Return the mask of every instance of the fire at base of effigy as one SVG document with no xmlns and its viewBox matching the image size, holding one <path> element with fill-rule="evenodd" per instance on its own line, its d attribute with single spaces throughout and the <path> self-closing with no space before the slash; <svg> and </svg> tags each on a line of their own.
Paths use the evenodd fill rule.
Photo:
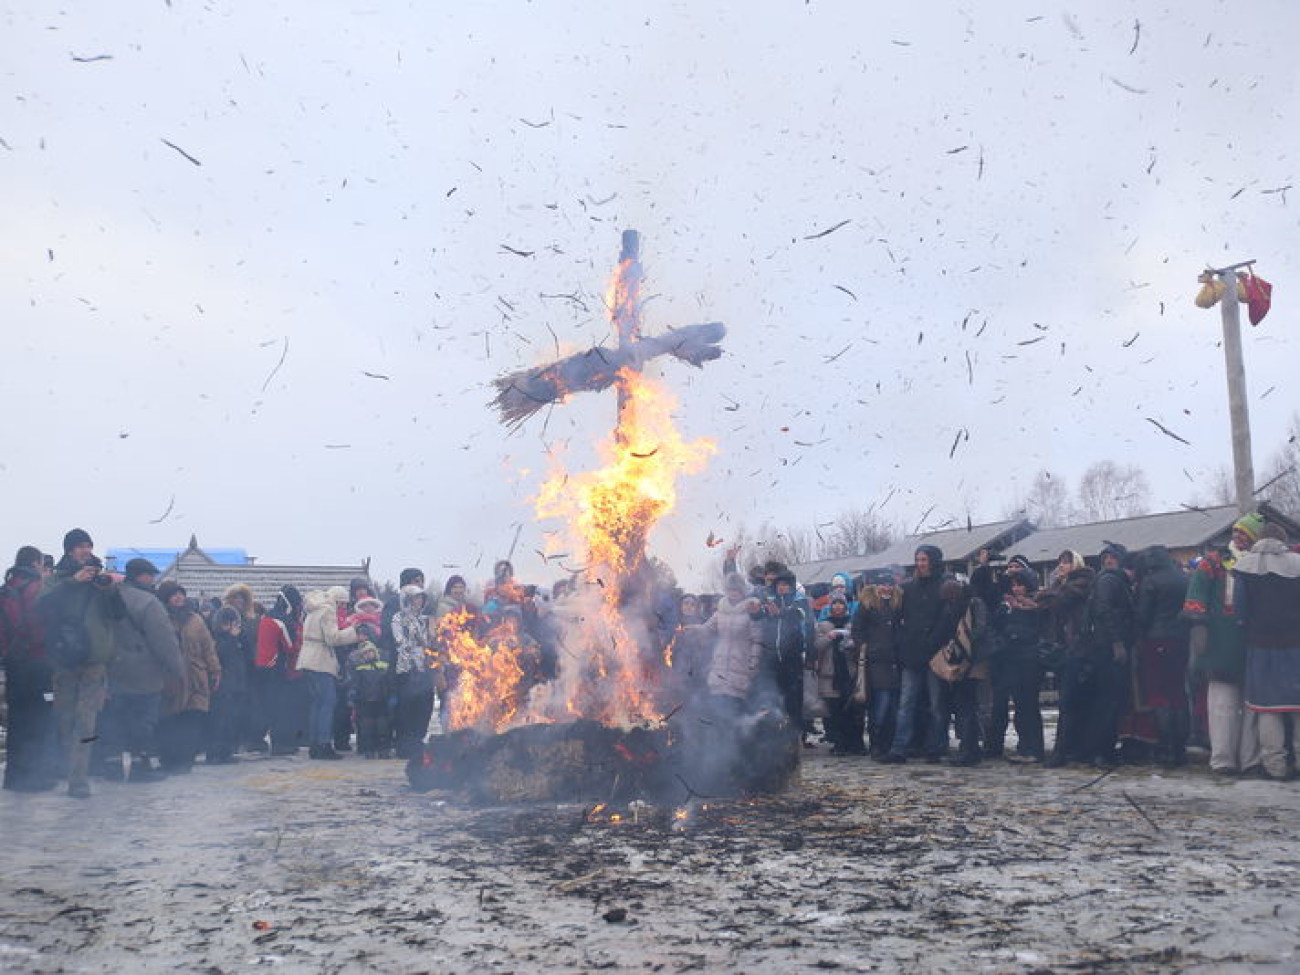
<svg viewBox="0 0 1300 975">
<path fill-rule="evenodd" d="M 547 661 L 525 623 L 510 580 L 500 586 L 498 611 L 491 625 L 470 609 L 439 619 L 434 650 L 446 697 L 445 727 L 408 766 L 408 777 L 415 790 L 450 789 L 478 802 L 537 800 L 681 802 L 693 798 L 781 791 L 797 776 L 801 741 L 756 662 L 753 686 L 743 702 L 709 693 L 709 655 L 677 625 L 672 574 L 645 553 L 651 530 L 675 506 L 677 478 L 700 471 L 717 448 L 708 440 L 685 441 L 673 422 L 674 399 L 643 370 L 650 358 L 666 353 L 698 366 L 721 355 L 716 345 L 726 330 L 720 323 L 691 326 L 648 339 L 641 336 L 641 270 L 638 234 L 628 230 L 606 303 L 619 339 L 617 349 L 596 349 L 498 380 L 496 404 L 505 423 L 516 426 L 541 408 L 578 392 L 617 388 L 618 410 L 614 432 L 601 447 L 601 468 L 588 472 L 553 471 L 534 501 L 539 518 L 558 520 L 566 530 L 550 536 L 556 551 L 586 551 L 585 565 L 573 572 L 573 589 L 553 605 L 543 623 L 554 640 L 553 659 Z"/>
</svg>

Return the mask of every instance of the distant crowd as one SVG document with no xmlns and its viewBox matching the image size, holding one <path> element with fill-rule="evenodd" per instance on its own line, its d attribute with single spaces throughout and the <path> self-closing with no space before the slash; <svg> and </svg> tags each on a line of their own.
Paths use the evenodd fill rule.
<svg viewBox="0 0 1300 975">
<path fill-rule="evenodd" d="M 1290 778 L 1294 769 L 1292 714 L 1300 710 L 1300 557 L 1281 528 L 1252 513 L 1236 523 L 1229 546 L 1205 548 L 1191 566 L 1181 566 L 1159 545 L 1135 553 L 1110 544 L 1089 561 L 1068 550 L 1045 581 L 1022 557 L 1003 561 L 984 551 L 973 566 L 948 566 L 937 547 L 920 545 L 911 574 L 888 568 L 805 588 L 788 568 L 774 561 L 737 572 L 737 552 L 729 552 L 721 595 L 687 594 L 663 585 L 645 602 L 650 660 L 666 662 L 645 672 L 661 701 L 737 730 L 746 715 L 777 711 L 806 748 L 826 743 L 835 755 L 868 755 L 889 765 L 921 760 L 968 766 L 990 759 L 1046 764 L 1186 763 L 1189 743 L 1203 743 L 1214 774 Z M 564 636 L 557 622 L 574 584 L 565 579 L 544 592 L 516 581 L 509 561 L 500 561 L 477 602 L 459 575 L 431 594 L 421 570 L 407 568 L 384 600 L 369 580 L 305 594 L 286 584 L 267 608 L 242 584 L 217 599 L 197 601 L 146 559 L 131 559 L 120 578 L 104 571 L 88 532 L 73 529 L 57 563 L 32 546 L 21 547 L 0 589 L 0 640 L 8 702 L 4 788 L 43 792 L 65 782 L 68 796 L 87 798 L 95 775 L 140 784 L 260 752 L 333 762 L 354 749 L 367 759 L 420 756 L 431 727 L 446 729 L 459 675 L 454 649 L 463 637 L 518 662 L 518 698 L 556 676 Z M 1040 705 L 1048 684 L 1057 692 L 1059 715 L 1050 751 Z"/>
<path fill-rule="evenodd" d="M 1081 554 L 1065 550 L 1045 581 L 1022 556 L 1004 562 L 981 550 L 976 564 L 950 574 L 940 549 L 921 544 L 910 578 L 897 569 L 872 570 L 853 580 L 837 575 L 823 591 L 802 592 L 790 570 L 773 562 L 727 578 L 727 601 L 748 611 L 755 626 L 725 650 L 721 640 L 712 652 L 802 661 L 805 668 L 802 701 L 793 672 L 782 681 L 788 714 L 799 714 L 808 742 L 813 740 L 811 716 L 821 716 L 824 737 L 837 755 L 867 754 L 887 765 L 919 760 L 969 766 L 990 758 L 1055 766 L 1086 762 L 1104 770 L 1122 762 L 1182 766 L 1191 741 L 1206 747 L 1212 773 L 1286 779 L 1294 775 L 1294 714 L 1300 710 L 1300 550 L 1289 548 L 1285 530 L 1252 512 L 1235 523 L 1229 544 L 1206 546 L 1190 566 L 1178 565 L 1162 545 L 1134 552 L 1110 543 L 1089 563 Z M 1049 752 L 1040 704 L 1049 679 L 1057 694 L 1058 720 Z M 714 665 L 710 688 L 725 693 L 738 674 L 761 673 L 761 663 L 742 668 Z M 1007 749 L 1008 729 L 1014 727 L 1015 748 Z"/>
</svg>

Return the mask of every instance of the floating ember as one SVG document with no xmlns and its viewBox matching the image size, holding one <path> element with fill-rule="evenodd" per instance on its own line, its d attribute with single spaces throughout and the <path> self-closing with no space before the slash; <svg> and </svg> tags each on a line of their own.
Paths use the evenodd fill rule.
<svg viewBox="0 0 1300 975">
<path fill-rule="evenodd" d="M 720 356 L 721 323 L 688 326 L 651 338 L 641 336 L 641 269 L 637 232 L 625 231 L 619 264 L 606 295 L 610 319 L 619 337 L 616 349 L 600 348 L 497 380 L 496 404 L 505 423 L 516 426 L 543 407 L 578 392 L 617 388 L 618 408 L 614 432 L 600 448 L 601 468 L 577 475 L 558 468 L 542 486 L 534 504 L 540 518 L 559 519 L 570 534 L 552 537 L 558 551 L 587 551 L 574 592 L 555 603 L 552 619 L 560 640 L 557 671 L 540 679 L 527 638 L 508 615 L 485 635 L 471 625 L 467 614 L 442 618 L 438 642 L 456 679 L 450 694 L 449 733 L 432 742 L 407 770 L 415 788 L 460 788 L 479 801 L 552 798 L 683 799 L 706 792 L 768 791 L 784 786 L 799 760 L 788 734 L 774 735 L 785 719 L 777 710 L 760 711 L 720 747 L 708 714 L 688 702 L 686 682 L 672 671 L 673 611 L 663 612 L 671 584 L 645 552 L 652 528 L 675 507 L 677 477 L 702 470 L 716 449 L 711 440 L 684 440 L 673 421 L 674 398 L 643 371 L 650 359 L 666 353 L 697 366 Z M 743 744 L 750 761 L 739 764 L 730 760 Z"/>
</svg>

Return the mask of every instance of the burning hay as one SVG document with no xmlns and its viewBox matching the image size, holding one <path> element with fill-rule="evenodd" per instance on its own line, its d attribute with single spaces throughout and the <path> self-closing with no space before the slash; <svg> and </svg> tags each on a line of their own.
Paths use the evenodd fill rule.
<svg viewBox="0 0 1300 975">
<path fill-rule="evenodd" d="M 638 799 L 676 806 L 697 797 L 708 798 L 783 791 L 795 778 L 799 765 L 798 739 L 788 733 L 783 716 L 772 714 L 750 723 L 737 748 L 718 741 L 707 716 L 695 715 L 694 726 L 620 729 L 585 720 L 562 724 L 535 724 L 488 736 L 469 729 L 436 738 L 407 767 L 408 780 L 415 791 L 446 790 L 460 793 L 471 802 L 486 804 L 528 801 L 575 801 L 624 803 Z"/>
<path fill-rule="evenodd" d="M 503 423 L 512 428 L 517 427 L 545 406 L 560 401 L 573 392 L 586 391 L 603 391 L 616 383 L 622 370 L 641 371 L 645 364 L 652 359 L 666 354 L 697 367 L 722 356 L 719 344 L 727 332 L 723 323 L 709 322 L 671 329 L 660 335 L 642 338 L 610 348 L 596 347 L 567 357 L 551 364 L 510 374 L 493 381 L 498 393 L 491 403 L 499 412 Z"/>
</svg>

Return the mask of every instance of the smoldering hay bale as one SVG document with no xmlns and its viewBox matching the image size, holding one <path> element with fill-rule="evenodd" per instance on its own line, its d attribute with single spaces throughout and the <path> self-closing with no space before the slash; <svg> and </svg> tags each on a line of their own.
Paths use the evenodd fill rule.
<svg viewBox="0 0 1300 975">
<path fill-rule="evenodd" d="M 570 723 L 527 725 L 494 735 L 466 729 L 435 737 L 407 765 L 408 780 L 413 791 L 446 790 L 462 794 L 471 803 L 489 803 L 530 801 L 625 802 L 636 799 L 677 804 L 691 799 L 782 792 L 797 780 L 801 750 L 798 736 L 790 733 L 784 718 L 755 718 L 724 738 L 704 716 L 688 717 L 679 724 L 675 719 L 662 728 L 618 729 L 585 719 Z"/>
</svg>

